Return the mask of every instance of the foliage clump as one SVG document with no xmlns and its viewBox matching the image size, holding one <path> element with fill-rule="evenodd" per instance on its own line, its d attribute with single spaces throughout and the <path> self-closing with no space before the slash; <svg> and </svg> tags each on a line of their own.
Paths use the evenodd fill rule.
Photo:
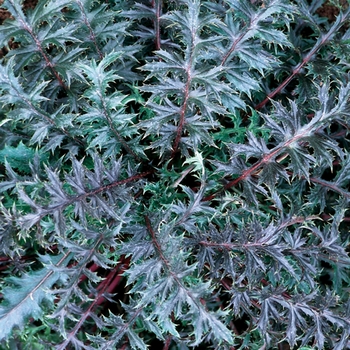
<svg viewBox="0 0 350 350">
<path fill-rule="evenodd" d="M 12 14 L 0 27 L 0 46 L 9 47 L 0 64 L 0 199 L 1 300 L 0 307 L 0 338 L 2 348 L 45 349 L 185 349 L 197 348 L 234 349 L 350 349 L 349 263 L 350 99 L 349 67 L 350 57 L 350 8 L 332 0 L 339 13 L 333 22 L 316 14 L 325 1 L 245 0 L 122 0 L 107 1 L 81 0 L 40 0 L 33 9 L 24 10 L 20 0 L 4 0 L 1 7 Z"/>
</svg>

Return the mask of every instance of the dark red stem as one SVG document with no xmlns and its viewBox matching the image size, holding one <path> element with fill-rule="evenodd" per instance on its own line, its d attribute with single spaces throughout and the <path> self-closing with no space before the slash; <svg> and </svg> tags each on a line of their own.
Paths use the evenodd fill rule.
<svg viewBox="0 0 350 350">
<path fill-rule="evenodd" d="M 164 345 L 163 350 L 169 350 L 170 345 L 172 340 L 172 336 L 168 336 Z"/>
<path fill-rule="evenodd" d="M 303 59 L 293 70 L 291 75 L 284 80 L 277 88 L 267 95 L 267 97 L 261 102 L 255 106 L 255 110 L 259 110 L 260 109 L 272 99 L 286 87 L 302 69 L 312 58 L 321 47 L 328 42 L 336 29 L 337 28 L 332 28 L 328 33 L 324 35 L 320 41 L 316 43 L 314 47 L 311 50 Z"/>
<path fill-rule="evenodd" d="M 155 0 L 151 2 L 153 3 L 152 4 L 155 9 L 155 19 L 154 23 L 155 27 L 155 46 L 156 50 L 160 50 L 161 46 L 160 31 L 160 25 L 161 7 L 161 0 Z"/>
</svg>

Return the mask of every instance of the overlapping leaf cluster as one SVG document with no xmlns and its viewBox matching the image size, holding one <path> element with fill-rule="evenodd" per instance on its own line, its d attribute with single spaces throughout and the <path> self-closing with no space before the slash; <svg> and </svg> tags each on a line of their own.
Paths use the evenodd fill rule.
<svg viewBox="0 0 350 350">
<path fill-rule="evenodd" d="M 4 348 L 55 349 L 140 349 L 159 347 L 166 349 L 212 348 L 221 349 L 295 348 L 340 349 L 350 348 L 349 260 L 349 120 L 350 8 L 334 1 L 339 14 L 333 22 L 317 15 L 324 1 L 164 0 L 117 1 L 71 0 L 39 1 L 34 9 L 25 9 L 20 0 L 5 0 L 1 5 L 13 15 L 1 25 L 0 45 L 9 47 L 0 64 L 0 199 L 1 299 L 0 308 L 0 342 Z"/>
</svg>

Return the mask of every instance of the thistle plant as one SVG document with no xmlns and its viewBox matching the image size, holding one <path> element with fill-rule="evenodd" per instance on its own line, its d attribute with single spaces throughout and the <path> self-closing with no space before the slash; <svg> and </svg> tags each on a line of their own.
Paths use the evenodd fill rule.
<svg viewBox="0 0 350 350">
<path fill-rule="evenodd" d="M 12 15 L 0 27 L 0 46 L 7 48 L 0 65 L 0 254 L 1 270 L 0 341 L 2 349 L 338 349 L 350 349 L 349 257 L 350 99 L 350 7 L 337 0 L 331 2 L 337 13 L 335 21 L 319 16 L 324 0 L 214 0 L 110 0 L 39 0 L 34 9 L 24 9 L 20 0 L 4 0 L 1 6 Z"/>
</svg>

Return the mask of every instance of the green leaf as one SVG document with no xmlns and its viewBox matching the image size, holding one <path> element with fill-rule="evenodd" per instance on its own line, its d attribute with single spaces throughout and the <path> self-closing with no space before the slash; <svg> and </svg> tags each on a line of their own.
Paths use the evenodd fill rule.
<svg viewBox="0 0 350 350">
<path fill-rule="evenodd" d="M 16 147 L 8 146 L 6 145 L 4 149 L 0 150 L 0 163 L 5 164 L 6 160 L 9 165 L 13 168 L 25 173 L 32 173 L 29 164 L 33 162 L 35 155 L 39 156 L 40 161 L 43 162 L 48 158 L 46 154 L 41 152 L 39 153 L 32 148 L 25 146 L 21 141 Z"/>
<path fill-rule="evenodd" d="M 45 266 L 41 269 L 23 274 L 21 277 L 11 277 L 7 278 L 7 284 L 9 285 L 2 288 L 2 292 L 4 295 L 4 299 L 0 305 L 0 340 L 7 339 L 12 333 L 14 326 L 22 330 L 25 323 L 32 316 L 36 321 L 43 316 L 44 312 L 43 301 L 52 308 L 54 299 L 54 295 L 49 293 L 50 288 L 62 278 L 61 273 L 53 268 L 64 266 L 69 262 L 70 258 L 69 254 L 64 255 L 62 254 L 57 256 L 44 256 L 41 258 Z"/>
</svg>

